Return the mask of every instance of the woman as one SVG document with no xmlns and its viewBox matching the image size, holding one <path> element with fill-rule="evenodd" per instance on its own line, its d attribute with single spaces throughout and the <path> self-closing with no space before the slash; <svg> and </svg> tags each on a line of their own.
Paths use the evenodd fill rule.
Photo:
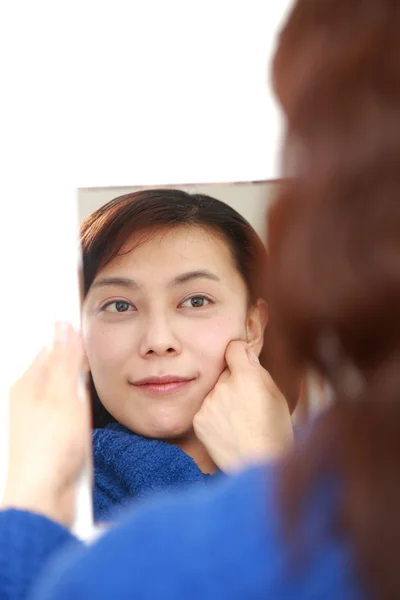
<svg viewBox="0 0 400 600">
<path fill-rule="evenodd" d="M 296 168 L 297 181 L 283 190 L 269 222 L 273 290 L 271 304 L 295 355 L 327 376 L 335 391 L 335 400 L 300 450 L 281 466 L 252 468 L 195 497 L 176 497 L 144 506 L 93 546 L 58 564 L 37 593 L 41 599 L 134 597 L 151 598 L 251 598 L 301 598 L 393 600 L 400 597 L 400 579 L 398 571 L 399 524 L 396 516 L 400 498 L 398 475 L 400 405 L 399 400 L 400 325 L 397 312 L 400 300 L 400 206 L 400 94 L 397 43 L 400 20 L 399 7 L 390 0 L 360 0 L 358 6 L 368 10 L 376 22 L 367 32 L 353 21 L 353 41 L 347 61 L 332 64 L 311 81 L 288 116 L 287 157 Z M 207 416 L 213 409 L 234 429 L 238 422 L 231 418 L 243 403 L 243 395 L 235 393 L 237 382 L 254 377 L 254 363 L 239 360 L 230 367 L 230 411 L 215 387 L 196 418 L 200 438 L 210 444 L 213 432 Z M 348 1 L 333 0 L 343 23 L 348 17 Z M 32 514 L 26 516 L 30 523 L 37 522 Z M 314 0 L 318 6 L 331 0 Z"/>
<path fill-rule="evenodd" d="M 95 517 L 99 520 L 114 518 L 115 507 L 162 489 L 194 485 L 206 487 L 217 468 L 229 473 L 230 464 L 214 462 L 194 432 L 193 419 L 226 367 L 225 352 L 230 340 L 243 340 L 256 357 L 261 354 L 267 317 L 264 286 L 266 267 L 266 254 L 263 244 L 251 226 L 231 207 L 211 197 L 170 189 L 157 189 L 137 192 L 117 198 L 99 209 L 83 223 L 81 231 L 84 268 L 85 300 L 83 308 L 83 339 L 92 384 L 94 433 Z M 285 400 L 273 383 L 269 380 L 268 391 L 282 407 L 282 428 L 277 438 L 283 440 L 277 453 L 289 446 L 292 434 Z"/>
</svg>

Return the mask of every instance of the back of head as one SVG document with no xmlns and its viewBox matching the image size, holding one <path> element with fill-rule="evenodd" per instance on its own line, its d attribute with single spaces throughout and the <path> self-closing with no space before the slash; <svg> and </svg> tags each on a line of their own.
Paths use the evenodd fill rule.
<svg viewBox="0 0 400 600">
<path fill-rule="evenodd" d="M 378 26 L 383 25 L 389 9 L 394 20 L 399 18 L 400 6 L 398 2 L 387 1 L 367 0 L 297 0 L 280 34 L 273 64 L 273 78 L 275 90 L 286 113 L 290 113 L 298 98 L 317 74 L 340 61 L 348 59 L 353 50 L 354 34 L 356 29 L 358 39 L 372 35 Z"/>
<path fill-rule="evenodd" d="M 269 246 L 271 261 L 271 303 L 283 336 L 288 339 L 296 358 L 315 367 L 331 381 L 335 394 L 334 403 L 318 424 L 303 454 L 289 466 L 283 480 L 283 497 L 287 524 L 292 525 L 298 516 L 301 502 L 322 473 L 332 470 L 341 479 L 342 493 L 336 521 L 355 552 L 356 564 L 370 598 L 388 600 L 400 597 L 400 578 L 397 567 L 400 538 L 400 527 L 397 512 L 400 501 L 400 483 L 398 479 L 398 460 L 400 456 L 400 251 L 400 55 L 398 44 L 400 25 L 399 4 L 387 0 L 344 2 L 336 0 L 336 19 L 332 24 L 329 38 L 335 38 L 336 26 L 348 27 L 347 16 L 358 9 L 376 17 L 365 28 L 363 18 L 352 20 L 352 34 L 346 53 L 326 62 L 297 98 L 288 115 L 286 153 L 295 169 L 296 179 L 285 185 L 270 215 L 269 228 Z M 314 4 L 311 0 L 299 0 L 297 8 Z M 333 3 L 319 0 L 320 9 Z M 310 8 L 307 14 L 311 23 L 313 14 Z"/>
</svg>

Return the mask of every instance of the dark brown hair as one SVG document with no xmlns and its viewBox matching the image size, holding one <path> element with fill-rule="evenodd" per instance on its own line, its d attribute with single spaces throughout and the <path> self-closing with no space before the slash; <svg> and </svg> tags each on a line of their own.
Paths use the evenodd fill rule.
<svg viewBox="0 0 400 600">
<path fill-rule="evenodd" d="M 119 253 L 122 247 L 131 236 L 135 236 L 134 244 L 139 243 L 155 230 L 180 226 L 199 226 L 210 230 L 222 237 L 229 247 L 237 269 L 245 281 L 249 294 L 250 303 L 255 303 L 258 298 L 266 298 L 267 294 L 266 284 L 267 256 L 265 248 L 260 238 L 248 222 L 230 206 L 212 197 L 199 194 L 192 195 L 176 189 L 147 189 L 118 197 L 100 208 L 85 220 L 81 228 L 81 237 L 84 271 L 84 293 L 87 294 L 97 273 Z M 92 380 L 93 412 L 94 427 L 101 427 L 114 420 L 102 405 L 96 393 Z M 271 353 L 267 344 L 260 361 L 268 366 Z M 294 402 L 292 388 L 290 398 Z"/>
<path fill-rule="evenodd" d="M 286 151 L 295 167 L 295 179 L 284 184 L 269 219 L 270 282 L 270 306 L 282 335 L 288 342 L 296 360 L 312 366 L 329 379 L 335 393 L 334 403 L 318 422 L 304 448 L 284 467 L 281 489 L 285 525 L 292 536 L 309 494 L 328 472 L 334 475 L 340 487 L 339 502 L 333 523 L 348 542 L 355 559 L 355 565 L 368 597 L 378 600 L 400 599 L 400 574 L 398 568 L 400 545 L 400 487 L 399 470 L 400 448 L 400 56 L 399 48 L 400 4 L 387 0 L 345 0 L 323 1 L 299 0 L 286 28 L 287 33 L 296 30 L 294 20 L 307 12 L 310 23 L 317 3 L 327 33 L 321 48 L 320 64 L 325 67 L 311 77 L 287 112 L 288 122 Z M 352 30 L 346 51 L 333 58 L 330 48 L 335 42 L 336 26 Z M 334 5 L 336 21 L 329 22 L 329 11 L 324 15 L 324 8 Z M 315 36 L 323 31 L 315 20 Z M 361 14 L 370 16 L 367 28 Z"/>
</svg>

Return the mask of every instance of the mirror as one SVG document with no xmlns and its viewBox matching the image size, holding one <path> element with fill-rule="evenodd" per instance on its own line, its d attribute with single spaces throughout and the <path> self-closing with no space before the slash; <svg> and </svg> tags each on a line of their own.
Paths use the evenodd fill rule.
<svg viewBox="0 0 400 600">
<path fill-rule="evenodd" d="M 83 305 L 83 336 L 91 384 L 94 436 L 94 509 L 96 521 L 103 522 L 115 517 L 117 509 L 132 501 L 166 489 L 196 485 L 202 487 L 211 485 L 221 474 L 193 433 L 193 417 L 227 365 L 224 360 L 226 346 L 232 339 L 244 339 L 260 356 L 261 363 L 274 378 L 276 343 L 262 315 L 249 309 L 248 298 L 253 308 L 264 292 L 258 286 L 266 277 L 266 270 L 257 243 L 263 248 L 267 210 L 277 191 L 278 182 L 184 185 L 182 186 L 78 189 L 78 203 L 81 226 L 86 295 Z M 286 371 L 285 381 L 277 381 L 289 403 L 293 405 L 301 398 L 294 420 L 302 425 L 324 401 L 321 384 L 311 386 L 304 376 L 300 390 L 298 378 L 289 379 Z M 249 276 L 250 271 L 256 273 L 256 282 Z M 251 246 L 250 255 L 242 250 Z M 243 218 L 239 228 L 235 224 Z"/>
<path fill-rule="evenodd" d="M 228 343 L 234 339 L 244 339 L 260 355 L 268 311 L 260 288 L 266 274 L 266 253 L 261 239 L 265 237 L 265 212 L 274 195 L 276 183 L 253 183 L 183 186 L 162 188 L 80 189 L 78 193 L 85 280 L 85 297 L 82 313 L 83 338 L 90 377 L 93 410 L 94 488 L 94 515 L 96 522 L 113 521 L 122 506 L 164 490 L 209 486 L 223 476 L 196 436 L 193 427 L 193 418 L 225 369 L 225 353 Z"/>
</svg>

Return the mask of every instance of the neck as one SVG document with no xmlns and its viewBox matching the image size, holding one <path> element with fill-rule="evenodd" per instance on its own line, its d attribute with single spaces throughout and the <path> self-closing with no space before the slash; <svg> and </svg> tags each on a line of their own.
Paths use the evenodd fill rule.
<svg viewBox="0 0 400 600">
<path fill-rule="evenodd" d="M 168 442 L 177 446 L 184 452 L 194 460 L 200 470 L 205 474 L 213 474 L 217 471 L 217 467 L 211 458 L 203 444 L 198 440 L 193 431 L 192 432 L 183 437 L 172 440 L 168 440 Z"/>
</svg>

